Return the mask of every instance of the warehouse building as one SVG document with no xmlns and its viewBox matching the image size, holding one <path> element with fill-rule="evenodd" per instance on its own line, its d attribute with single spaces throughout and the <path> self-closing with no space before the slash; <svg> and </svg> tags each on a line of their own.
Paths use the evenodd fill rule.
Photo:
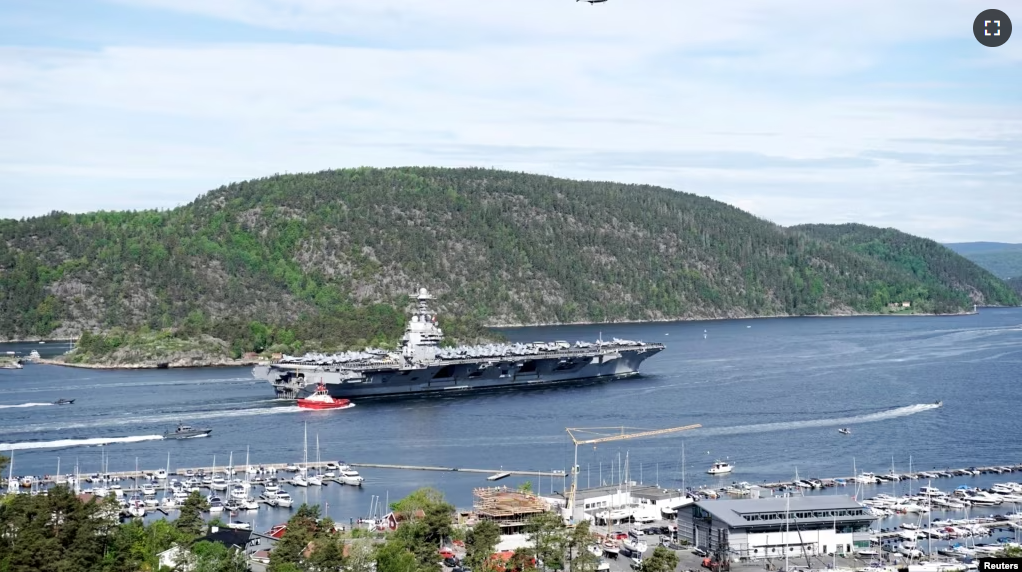
<svg viewBox="0 0 1022 572">
<path fill-rule="evenodd" d="M 678 537 L 704 550 L 729 554 L 732 559 L 783 559 L 786 553 L 789 558 L 800 558 L 806 555 L 849 554 L 869 547 L 869 529 L 875 519 L 866 508 L 850 497 L 839 495 L 821 495 L 805 497 L 775 497 L 755 499 L 701 501 L 678 510 Z"/>
</svg>

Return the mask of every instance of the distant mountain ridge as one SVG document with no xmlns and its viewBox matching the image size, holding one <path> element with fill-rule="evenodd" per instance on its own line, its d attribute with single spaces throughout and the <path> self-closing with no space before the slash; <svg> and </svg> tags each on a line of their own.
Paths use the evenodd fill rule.
<svg viewBox="0 0 1022 572">
<path fill-rule="evenodd" d="M 948 243 L 944 245 L 964 256 L 1003 279 L 1022 276 L 1022 244 L 991 242 L 968 242 L 964 243 Z"/>
<path fill-rule="evenodd" d="M 791 228 L 820 239 L 829 241 L 909 272 L 926 286 L 932 295 L 959 297 L 962 304 L 974 303 L 982 304 L 992 300 L 1011 300 L 1014 292 L 1002 281 L 988 271 L 933 240 L 918 237 L 890 228 L 880 228 L 857 224 L 837 225 L 802 225 Z"/>
<path fill-rule="evenodd" d="M 394 342 L 402 330 L 410 292 L 425 286 L 438 296 L 441 324 L 454 339 L 467 340 L 486 335 L 480 324 L 501 325 L 886 312 L 888 303 L 913 300 L 913 312 L 955 313 L 971 310 L 972 304 L 1018 305 L 1018 296 L 998 280 L 935 242 L 863 226 L 854 235 L 871 236 L 866 244 L 820 225 L 787 229 L 712 199 L 652 186 L 571 180 L 487 169 L 423 168 L 361 168 L 269 177 L 223 186 L 180 208 L 158 211 L 52 214 L 22 221 L 0 220 L 0 338 L 73 336 L 80 332 L 173 328 L 192 336 L 206 335 L 232 341 L 234 352 L 272 348 L 294 350 L 305 344 L 352 347 Z M 912 253 L 915 244 L 925 269 L 898 253 Z"/>
</svg>

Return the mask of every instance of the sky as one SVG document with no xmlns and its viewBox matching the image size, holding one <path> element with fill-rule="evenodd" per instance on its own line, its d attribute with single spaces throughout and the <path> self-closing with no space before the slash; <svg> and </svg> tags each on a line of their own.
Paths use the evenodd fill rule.
<svg viewBox="0 0 1022 572">
<path fill-rule="evenodd" d="M 363 166 L 482 166 L 582 179 L 655 184 L 720 200 L 780 224 L 857 222 L 895 228 L 941 241 L 1022 241 L 1022 31 L 1000 48 L 983 47 L 972 35 L 972 20 L 989 5 L 970 0 L 921 0 L 833 2 L 814 0 L 735 0 L 725 3 L 672 0 L 610 0 L 600 4 L 562 0 L 7 0 L 0 2 L 0 218 L 21 218 L 62 211 L 173 208 L 223 184 L 280 173 Z"/>
</svg>

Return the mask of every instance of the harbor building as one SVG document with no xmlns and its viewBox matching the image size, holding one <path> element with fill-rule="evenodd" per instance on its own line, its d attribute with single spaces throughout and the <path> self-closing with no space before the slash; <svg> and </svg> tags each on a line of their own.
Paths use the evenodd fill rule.
<svg viewBox="0 0 1022 572">
<path fill-rule="evenodd" d="M 875 519 L 866 508 L 851 498 L 841 495 L 822 495 L 806 497 L 774 497 L 754 499 L 700 501 L 678 510 L 678 538 L 710 552 L 720 551 L 740 559 L 784 559 L 785 552 L 789 558 L 834 554 L 850 554 L 869 547 L 869 528 Z"/>
<path fill-rule="evenodd" d="M 647 522 L 674 517 L 676 510 L 695 501 L 681 491 L 661 488 L 648 485 L 637 485 L 633 482 L 629 485 L 612 485 L 581 489 L 576 492 L 575 505 L 572 514 L 575 522 L 580 522 L 584 519 L 599 525 L 618 523 L 633 519 L 637 522 Z M 568 494 L 563 492 L 547 499 L 558 507 L 566 507 L 568 500 Z"/>
</svg>

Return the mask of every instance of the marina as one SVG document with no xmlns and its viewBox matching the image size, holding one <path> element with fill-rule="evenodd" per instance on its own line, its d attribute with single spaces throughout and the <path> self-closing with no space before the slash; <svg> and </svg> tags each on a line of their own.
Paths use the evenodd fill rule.
<svg viewBox="0 0 1022 572">
<path fill-rule="evenodd" d="M 961 485 L 984 489 L 1019 477 L 993 470 L 1018 461 L 1011 404 L 1021 398 L 1009 357 L 1021 341 L 1022 310 L 1004 309 L 963 317 L 905 319 L 845 318 L 757 320 L 750 330 L 746 321 L 511 329 L 505 332 L 512 344 L 542 339 L 670 339 L 667 349 L 645 363 L 641 375 L 625 381 L 579 386 L 386 400 L 358 400 L 358 407 L 339 411 L 301 410 L 292 401 L 269 399 L 266 382 L 252 378 L 249 368 L 116 371 L 90 371 L 28 363 L 24 369 L 0 371 L 0 453 L 14 457 L 14 475 L 42 475 L 68 472 L 77 463 L 82 474 L 115 473 L 125 478 L 120 484 L 142 494 L 133 484 L 136 457 L 142 474 L 163 469 L 176 479 L 178 470 L 208 473 L 227 463 L 232 449 L 237 470 L 250 444 L 252 465 L 278 471 L 279 486 L 290 495 L 294 508 L 307 501 L 341 522 L 364 517 L 374 495 L 396 499 L 426 485 L 441 491 L 456 507 L 471 507 L 473 488 L 500 483 L 514 489 L 527 484 L 548 499 L 565 490 L 573 451 L 563 429 L 576 423 L 654 428 L 693 423 L 703 426 L 680 435 L 579 447 L 579 490 L 621 482 L 619 458 L 630 457 L 630 479 L 668 489 L 708 490 L 729 498 L 728 489 L 741 493 L 743 481 L 779 494 L 852 496 L 860 485 L 860 501 L 879 493 L 901 497 L 928 484 L 922 473 L 938 474 L 929 485 L 949 491 Z M 309 468 L 316 468 L 314 444 L 318 435 L 322 460 L 344 459 L 365 478 L 361 486 L 293 486 L 286 466 L 301 464 L 307 425 Z M 250 491 L 260 509 L 239 514 L 259 532 L 287 519 L 288 509 L 257 501 L 262 489 L 256 483 Z M 932 518 L 971 519 L 1012 513 L 1011 505 L 933 511 Z M 869 470 L 879 478 L 889 473 L 893 454 L 901 473 L 911 466 L 918 479 L 869 485 L 850 478 Z M 213 430 L 206 438 L 175 440 L 162 439 L 180 424 Z M 904 521 L 919 525 L 915 513 L 879 517 L 878 529 L 896 528 Z M 835 484 L 817 489 L 793 485 L 795 474 Z M 730 463 L 734 470 L 723 476 L 705 474 L 716 459 Z M 950 448 L 944 435 L 966 435 L 965 446 Z M 14 348 L 46 353 L 48 344 Z M 75 399 L 74 405 L 53 406 L 58 399 Z M 954 474 L 972 467 L 993 471 Z M 487 479 L 514 470 L 496 482 Z"/>
</svg>

